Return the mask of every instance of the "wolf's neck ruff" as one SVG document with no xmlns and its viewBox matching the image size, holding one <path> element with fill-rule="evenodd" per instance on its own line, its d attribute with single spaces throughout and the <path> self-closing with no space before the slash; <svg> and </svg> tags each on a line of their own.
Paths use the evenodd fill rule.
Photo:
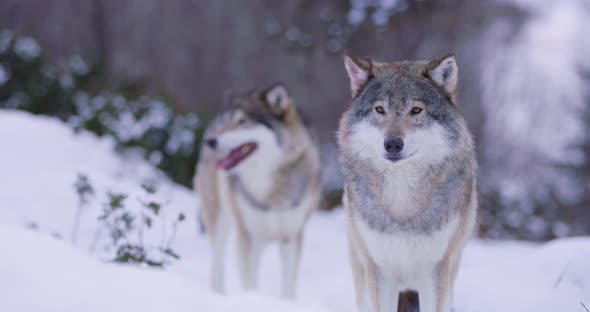
<svg viewBox="0 0 590 312">
<path fill-rule="evenodd" d="M 400 232 L 422 234 L 426 234 L 439 230 L 448 222 L 450 218 L 457 214 L 470 198 L 472 189 L 468 186 L 474 181 L 467 171 L 448 172 L 447 168 L 454 166 L 450 160 L 436 165 L 432 165 L 410 173 L 413 177 L 409 178 L 407 174 L 402 173 L 403 169 L 397 171 L 380 172 L 370 165 L 364 164 L 361 169 L 345 170 L 346 179 L 354 183 L 347 183 L 347 192 L 350 200 L 359 204 L 353 206 L 355 211 L 368 226 L 373 230 L 385 233 L 396 233 Z M 410 206 L 415 208 L 410 211 L 402 211 Z M 415 183 L 414 180 L 425 181 L 429 182 Z"/>
<path fill-rule="evenodd" d="M 308 157 L 304 152 L 292 161 L 285 164 L 278 168 L 272 175 L 274 182 L 271 189 L 265 198 L 257 198 L 248 188 L 248 181 L 243 181 L 242 177 L 238 174 L 234 174 L 230 176 L 230 183 L 233 188 L 244 197 L 244 198 L 252 207 L 262 211 L 266 211 L 288 209 L 298 207 L 304 197 L 303 196 L 311 182 L 311 176 L 306 163 Z M 251 177 L 255 179 L 258 177 Z"/>
</svg>

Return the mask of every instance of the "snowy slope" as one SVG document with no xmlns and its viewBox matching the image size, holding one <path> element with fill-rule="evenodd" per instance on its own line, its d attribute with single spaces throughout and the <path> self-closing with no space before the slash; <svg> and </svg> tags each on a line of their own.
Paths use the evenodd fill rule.
<svg viewBox="0 0 590 312">
<path fill-rule="evenodd" d="M 355 311 L 353 289 L 347 254 L 342 211 L 316 214 L 310 222 L 304 247 L 297 303 L 286 303 L 277 299 L 279 280 L 278 250 L 273 246 L 262 259 L 260 293 L 244 293 L 239 287 L 233 242 L 228 248 L 229 294 L 223 298 L 208 291 L 209 250 L 206 237 L 198 233 L 196 222 L 197 199 L 189 190 L 175 185 L 140 159 L 131 155 L 124 156 L 114 153 L 112 141 L 85 133 L 73 134 L 69 128 L 56 120 L 12 111 L 0 111 L 0 251 L 0 311 L 258 311 Z M 456 289 L 455 312 L 496 311 L 584 311 L 580 301 L 590 305 L 590 238 L 571 238 L 540 245 L 515 242 L 492 242 L 472 241 L 466 249 Z M 164 270 L 156 270 L 103 262 L 101 253 L 89 255 L 88 247 L 96 227 L 96 219 L 107 190 L 122 191 L 130 194 L 129 205 L 139 205 L 135 198 L 141 197 L 142 191 L 139 185 L 146 181 L 157 181 L 160 197 L 169 204 L 165 208 L 167 213 L 185 211 L 189 221 L 182 225 L 174 245 L 183 259 Z M 78 172 L 86 172 L 96 189 L 97 197 L 84 214 L 78 242 L 74 247 L 69 241 L 77 199 L 72 186 Z M 40 225 L 37 232 L 25 229 L 24 224 L 32 221 Z M 51 238 L 53 231 L 63 235 L 65 239 Z"/>
<path fill-rule="evenodd" d="M 89 312 L 118 311 L 234 311 L 238 310 L 267 311 L 304 311 L 293 304 L 281 302 L 270 297 L 254 294 L 235 296 L 228 299 L 215 295 L 183 278 L 161 271 L 103 264 L 73 248 L 63 241 L 32 232 L 21 227 L 2 225 L 0 229 L 0 249 L 7 252 L 4 257 L 0 258 L 2 299 L 0 305 L 3 311 L 85 311 Z M 305 311 L 322 311 L 316 310 L 305 309 Z"/>
</svg>

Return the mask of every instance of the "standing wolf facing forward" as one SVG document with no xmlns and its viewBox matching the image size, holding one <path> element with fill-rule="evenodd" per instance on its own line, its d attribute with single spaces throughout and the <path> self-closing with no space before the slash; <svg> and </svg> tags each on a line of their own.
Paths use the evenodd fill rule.
<svg viewBox="0 0 590 312">
<path fill-rule="evenodd" d="M 277 83 L 266 90 L 253 92 L 232 98 L 232 107 L 214 120 L 206 131 L 200 160 L 194 182 L 196 192 L 201 197 L 202 216 L 209 233 L 212 249 L 211 285 L 217 292 L 223 292 L 223 266 L 224 248 L 232 223 L 236 223 L 238 236 L 240 271 L 244 288 L 256 288 L 258 263 L 264 247 L 271 241 L 279 241 L 282 265 L 282 297 L 294 298 L 297 272 L 301 249 L 304 224 L 320 202 L 320 162 L 317 147 L 284 85 Z"/>
<path fill-rule="evenodd" d="M 393 311 L 406 309 L 409 295 L 418 294 L 420 312 L 449 312 L 453 290 L 462 250 L 474 227 L 477 206 L 476 189 L 476 159 L 471 136 L 456 103 L 456 92 L 458 72 L 454 54 L 429 62 L 382 63 L 353 57 L 346 54 L 344 60 L 351 84 L 353 103 L 340 120 L 338 139 L 341 152 L 340 160 L 346 182 L 343 201 L 347 212 L 350 253 L 358 305 L 362 311 Z"/>
</svg>

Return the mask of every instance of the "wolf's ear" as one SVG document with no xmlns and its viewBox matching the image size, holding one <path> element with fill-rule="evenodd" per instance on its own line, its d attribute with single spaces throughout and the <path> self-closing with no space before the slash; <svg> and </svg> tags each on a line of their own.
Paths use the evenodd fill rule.
<svg viewBox="0 0 590 312">
<path fill-rule="evenodd" d="M 263 93 L 264 99 L 269 105 L 272 109 L 276 111 L 281 112 L 285 110 L 289 107 L 290 103 L 289 95 L 287 89 L 285 85 L 281 83 L 275 83 L 270 87 Z"/>
<path fill-rule="evenodd" d="M 358 58 L 351 55 L 347 52 L 344 52 L 344 64 L 348 74 L 350 81 L 350 86 L 353 99 L 358 96 L 366 84 L 372 76 L 372 66 L 371 61 Z"/>
<path fill-rule="evenodd" d="M 426 72 L 427 76 L 438 86 L 442 88 L 447 94 L 453 103 L 455 103 L 457 83 L 458 81 L 458 67 L 455 58 L 455 54 L 449 54 L 443 57 L 432 61 L 427 65 Z"/>
</svg>

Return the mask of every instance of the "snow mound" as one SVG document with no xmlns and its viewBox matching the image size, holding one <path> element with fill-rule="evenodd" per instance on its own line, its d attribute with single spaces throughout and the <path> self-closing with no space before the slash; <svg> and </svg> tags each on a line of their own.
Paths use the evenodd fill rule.
<svg viewBox="0 0 590 312">
<path fill-rule="evenodd" d="M 544 245 L 512 242 L 478 242 L 469 244 L 465 252 L 456 287 L 455 307 L 458 311 L 585 311 L 579 302 L 589 303 L 590 297 L 589 279 L 590 263 L 587 256 L 590 251 L 590 238 L 573 238 L 556 240 Z M 586 258 L 577 258 L 585 254 Z M 574 269 L 573 262 L 578 264 Z"/>
<path fill-rule="evenodd" d="M 0 250 L 7 252 L 0 259 L 1 290 L 3 299 L 1 305 L 3 311 L 85 311 L 89 312 L 120 311 L 139 311 L 143 312 L 156 311 L 213 311 L 217 312 L 234 311 L 323 311 L 318 309 L 302 309 L 290 303 L 281 302 L 276 299 L 253 293 L 225 298 L 193 285 L 179 277 L 166 272 L 142 268 L 112 265 L 102 263 L 62 241 L 14 226 L 1 225 L 0 230 Z"/>
<path fill-rule="evenodd" d="M 86 131 L 75 133 L 65 124 L 56 119 L 33 115 L 19 111 L 2 110 L 0 114 L 0 142 L 3 148 L 0 157 L 0 184 L 7 186 L 0 189 L 0 223 L 5 222 L 24 224 L 33 224 L 42 231 L 61 236 L 67 240 L 71 239 L 75 215 L 78 205 L 78 198 L 74 190 L 74 184 L 79 174 L 87 175 L 96 193 L 88 207 L 84 209 L 76 242 L 80 247 L 89 248 L 97 232 L 97 218 L 101 214 L 109 192 L 128 194 L 125 205 L 132 211 L 138 211 L 142 205 L 140 201 L 148 197 L 142 188 L 142 184 L 154 185 L 157 190 L 156 199 L 161 203 L 167 203 L 163 211 L 171 217 L 183 211 L 190 221 L 194 221 L 197 205 L 196 198 L 192 192 L 171 182 L 163 173 L 155 169 L 141 158 L 137 153 L 129 152 L 125 154 L 115 153 L 115 142 L 110 138 L 104 137 L 100 138 Z M 196 229 L 192 222 L 180 227 L 179 240 L 197 237 Z M 147 232 L 148 239 L 154 240 L 157 235 Z M 99 241 L 98 245 L 102 246 L 103 241 Z"/>
</svg>

